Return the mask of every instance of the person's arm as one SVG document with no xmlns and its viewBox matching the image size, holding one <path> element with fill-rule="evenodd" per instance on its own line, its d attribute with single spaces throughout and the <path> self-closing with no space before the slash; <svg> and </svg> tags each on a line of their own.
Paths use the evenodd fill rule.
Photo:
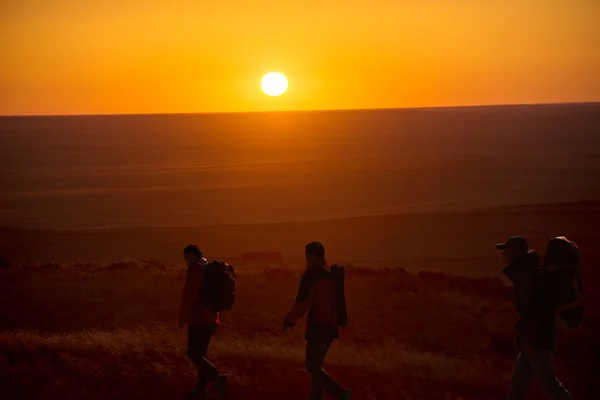
<svg viewBox="0 0 600 400">
<path fill-rule="evenodd" d="M 294 326 L 298 320 L 304 316 L 310 308 L 314 299 L 314 279 L 312 279 L 311 274 L 305 273 L 301 281 L 298 293 L 294 303 L 284 320 L 284 326 L 289 328 Z"/>
<path fill-rule="evenodd" d="M 535 322 L 536 316 L 535 309 L 534 311 L 535 279 L 534 272 L 529 268 L 523 268 L 518 274 L 518 278 L 520 282 L 517 295 L 519 298 L 521 313 L 520 317 L 524 324 L 528 325 Z"/>
<path fill-rule="evenodd" d="M 540 277 L 540 259 L 537 253 L 530 251 L 523 259 L 507 266 L 503 270 L 507 277 L 512 281 L 515 288 L 515 300 L 521 322 L 521 324 L 528 324 L 537 319 L 536 307 L 537 299 L 535 298 L 537 295 L 536 290 Z"/>
<path fill-rule="evenodd" d="M 187 322 L 189 317 L 190 312 L 195 300 L 200 294 L 203 287 L 204 275 L 204 268 L 199 265 L 191 265 L 187 270 L 185 282 L 182 293 L 182 298 L 180 307 L 179 318 L 180 322 Z"/>
</svg>

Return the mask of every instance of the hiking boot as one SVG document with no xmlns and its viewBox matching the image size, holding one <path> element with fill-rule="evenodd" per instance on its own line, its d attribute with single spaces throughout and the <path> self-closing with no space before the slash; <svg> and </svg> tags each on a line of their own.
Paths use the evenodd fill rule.
<svg viewBox="0 0 600 400">
<path fill-rule="evenodd" d="M 227 382 L 227 375 L 223 374 L 221 374 L 216 379 L 214 384 L 219 396 L 218 399 L 220 400 L 224 400 L 225 398 Z"/>
<path fill-rule="evenodd" d="M 339 400 L 350 400 L 352 392 L 351 390 L 345 389 L 339 398 Z"/>
</svg>

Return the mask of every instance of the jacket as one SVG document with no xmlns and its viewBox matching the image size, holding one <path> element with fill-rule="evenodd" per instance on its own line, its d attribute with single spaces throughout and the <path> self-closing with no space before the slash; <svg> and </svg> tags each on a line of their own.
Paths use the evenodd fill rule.
<svg viewBox="0 0 600 400">
<path fill-rule="evenodd" d="M 303 275 L 295 302 L 284 320 L 284 325 L 289 326 L 294 326 L 298 320 L 308 312 L 306 324 L 306 338 L 313 336 L 326 336 L 335 338 L 339 336 L 339 331 L 338 326 L 346 324 L 345 307 L 342 292 L 340 297 L 337 288 L 341 285 L 336 285 L 333 275 L 329 267 L 325 266 L 324 267 L 309 269 Z"/>
<path fill-rule="evenodd" d="M 551 349 L 555 347 L 556 335 L 554 327 L 554 312 L 548 296 L 541 272 L 539 255 L 533 250 L 529 250 L 526 256 L 505 267 L 503 271 L 513 284 L 515 308 L 520 319 L 515 325 L 515 347 L 520 350 L 523 345 L 530 345 L 536 348 Z"/>
<path fill-rule="evenodd" d="M 198 325 L 211 325 L 220 324 L 220 312 L 209 307 L 205 304 L 202 298 L 202 294 L 204 290 L 204 279 L 206 270 L 207 260 L 202 258 L 202 261 L 188 266 L 185 282 L 182 293 L 182 297 L 179 315 L 181 319 L 185 320 L 189 326 Z"/>
</svg>

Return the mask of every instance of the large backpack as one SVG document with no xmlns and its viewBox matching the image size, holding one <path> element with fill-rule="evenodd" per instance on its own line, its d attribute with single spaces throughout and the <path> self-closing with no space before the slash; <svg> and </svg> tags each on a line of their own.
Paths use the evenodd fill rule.
<svg viewBox="0 0 600 400">
<path fill-rule="evenodd" d="M 348 320 L 345 295 L 345 275 L 344 266 L 338 264 L 331 266 L 330 270 L 333 281 L 334 295 L 333 300 L 336 305 L 338 316 L 337 314 L 338 326 L 348 326 Z"/>
<path fill-rule="evenodd" d="M 584 307 L 583 303 L 584 293 L 581 274 L 579 249 L 576 244 L 562 236 L 553 238 L 548 242 L 542 268 L 543 275 L 550 303 L 554 308 L 554 325 L 556 330 L 563 331 L 573 330 L 581 327 L 584 317 Z"/>
<path fill-rule="evenodd" d="M 234 269 L 230 264 L 219 261 L 213 261 L 207 264 L 205 276 L 203 297 L 205 304 L 216 310 L 231 310 L 235 300 L 235 289 L 236 279 Z"/>
</svg>

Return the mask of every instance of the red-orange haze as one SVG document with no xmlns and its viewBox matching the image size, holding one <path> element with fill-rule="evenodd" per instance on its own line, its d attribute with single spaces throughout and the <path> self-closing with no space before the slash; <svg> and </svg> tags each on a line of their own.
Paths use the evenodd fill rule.
<svg viewBox="0 0 600 400">
<path fill-rule="evenodd" d="M 5 0 L 0 7 L 0 114 L 40 114 L 202 112 L 366 108 L 479 104 L 600 101 L 600 51 L 597 44 L 600 36 L 600 2 L 593 0 L 514 0 L 494 1 L 472 0 L 339 1 L 259 0 L 197 1 L 170 0 L 136 1 Z M 281 98 L 270 98 L 260 91 L 260 78 L 268 71 L 282 71 L 290 80 L 289 92 Z"/>
</svg>

